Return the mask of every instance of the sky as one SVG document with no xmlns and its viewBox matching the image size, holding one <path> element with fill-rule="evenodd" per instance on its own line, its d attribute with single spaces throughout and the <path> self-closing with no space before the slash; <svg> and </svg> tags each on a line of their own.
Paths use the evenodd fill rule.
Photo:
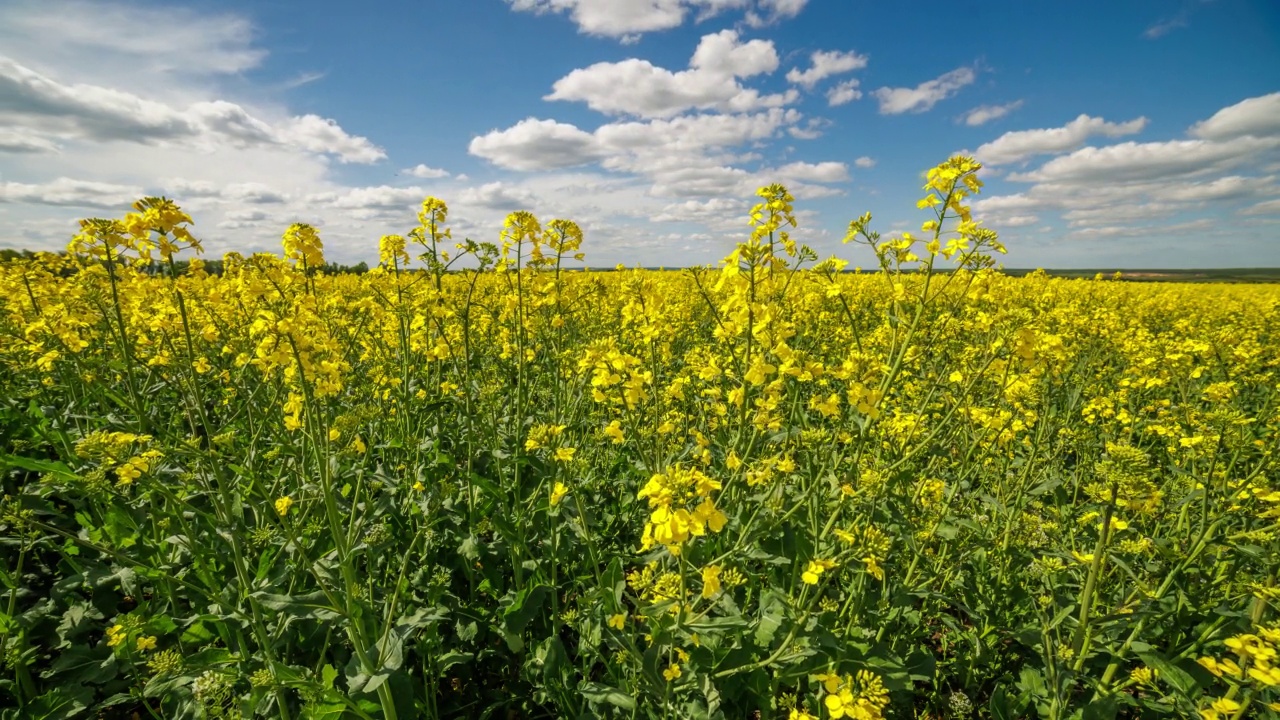
<svg viewBox="0 0 1280 720">
<path fill-rule="evenodd" d="M 796 196 L 797 240 L 858 265 L 874 264 L 868 249 L 840 242 L 851 219 L 869 211 L 883 235 L 919 231 L 929 211 L 916 209 L 925 170 L 960 152 L 983 161 L 984 192 L 974 204 L 975 217 L 1001 234 L 1010 268 L 1280 267 L 1280 3 L 1270 0 L 1004 1 L 926 4 L 855 0 L 420 0 L 416 2 L 5 0 L 0 3 L 0 248 L 62 249 L 83 217 L 120 217 L 142 195 L 166 195 L 190 213 L 208 256 L 279 249 L 280 234 L 293 221 L 317 225 L 330 261 L 376 263 L 379 236 L 410 231 L 425 196 L 446 200 L 454 236 L 497 242 L 505 214 L 518 209 L 580 223 L 588 266 L 677 266 L 715 264 L 750 234 L 746 220 L 757 187 L 781 181 Z"/>
</svg>

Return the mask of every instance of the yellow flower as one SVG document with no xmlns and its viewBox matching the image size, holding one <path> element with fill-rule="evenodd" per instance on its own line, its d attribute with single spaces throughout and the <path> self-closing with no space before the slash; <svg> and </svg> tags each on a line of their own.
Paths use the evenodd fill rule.
<svg viewBox="0 0 1280 720">
<path fill-rule="evenodd" d="M 1130 677 L 1133 682 L 1139 684 L 1152 684 L 1157 673 L 1154 669 L 1144 666 L 1133 669 L 1130 674 Z"/>
<path fill-rule="evenodd" d="M 878 580 L 883 581 L 884 579 L 884 574 L 883 570 L 874 556 L 863 557 L 862 561 L 866 566 L 869 575 L 870 574 Z"/>
<path fill-rule="evenodd" d="M 702 596 L 705 600 L 714 596 L 721 588 L 720 576 L 721 570 L 720 566 L 711 565 L 702 569 L 702 583 L 703 581 Z"/>
<path fill-rule="evenodd" d="M 557 481 L 551 491 L 550 500 L 550 505 L 553 506 L 557 505 L 568 492 L 568 487 L 561 482 Z"/>
<path fill-rule="evenodd" d="M 624 629 L 625 621 L 627 617 L 625 613 L 619 613 L 610 616 L 607 622 L 608 626 L 620 631 Z"/>
<path fill-rule="evenodd" d="M 1223 716 L 1230 717 L 1240 710 L 1241 706 L 1236 700 L 1225 698 L 1216 698 L 1211 704 L 1209 708 L 1201 709 L 1200 713 L 1204 720 L 1217 720 Z"/>
<path fill-rule="evenodd" d="M 142 636 L 137 638 L 136 645 L 136 650 L 139 652 L 146 652 L 155 648 L 157 644 L 157 638 L 154 636 Z"/>
<path fill-rule="evenodd" d="M 679 664 L 673 663 L 663 670 L 663 676 L 669 683 L 681 677 L 682 672 Z"/>
<path fill-rule="evenodd" d="M 805 570 L 802 574 L 802 581 L 807 584 L 816 585 L 819 581 L 820 575 L 826 571 L 835 567 L 836 563 L 832 560 L 819 559 L 809 562 Z"/>
<path fill-rule="evenodd" d="M 274 506 L 277 512 L 281 517 L 285 516 L 294 504 L 294 502 L 292 498 L 288 496 L 282 496 L 275 501 Z"/>
<path fill-rule="evenodd" d="M 341 437 L 341 433 L 339 429 L 335 428 L 331 428 L 328 432 L 328 437 L 329 441 L 337 441 Z"/>
<path fill-rule="evenodd" d="M 127 633 L 123 625 L 119 624 L 115 624 L 107 630 L 108 647 L 116 647 L 122 644 L 127 637 Z"/>
<path fill-rule="evenodd" d="M 614 444 L 621 444 L 625 442 L 625 435 L 618 420 L 613 420 L 604 430 L 604 434 L 611 439 Z"/>
<path fill-rule="evenodd" d="M 420 480 L 416 480 L 412 486 L 412 490 L 417 492 L 421 492 L 425 490 L 425 486 Z"/>
<path fill-rule="evenodd" d="M 1091 564 L 1094 560 L 1094 554 L 1090 553 L 1081 553 L 1077 551 L 1072 551 L 1073 558 L 1078 562 L 1082 564 Z"/>
<path fill-rule="evenodd" d="M 576 448 L 568 447 L 561 447 L 556 449 L 554 456 L 555 460 L 562 462 L 568 462 L 572 460 L 576 452 Z"/>
<path fill-rule="evenodd" d="M 787 720 L 817 720 L 817 718 L 809 713 L 798 709 L 792 709 Z"/>
<path fill-rule="evenodd" d="M 827 693 L 837 693 L 842 683 L 841 676 L 834 674 L 824 674 L 814 675 L 814 679 L 822 683 Z"/>
<path fill-rule="evenodd" d="M 1280 667 L 1255 665 L 1248 670 L 1248 675 L 1259 682 L 1270 687 L 1280 686 Z"/>
</svg>

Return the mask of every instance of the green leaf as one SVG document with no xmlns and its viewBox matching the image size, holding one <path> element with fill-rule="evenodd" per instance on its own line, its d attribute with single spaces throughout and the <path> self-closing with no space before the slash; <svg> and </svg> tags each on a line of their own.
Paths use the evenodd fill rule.
<svg viewBox="0 0 1280 720">
<path fill-rule="evenodd" d="M 323 668 L 322 667 L 321 678 L 322 686 L 328 689 L 332 689 L 335 681 L 339 674 L 338 670 L 330 664 L 325 664 Z"/>
<path fill-rule="evenodd" d="M 549 590 L 548 586 L 539 584 L 521 591 L 513 597 L 509 605 L 503 612 L 504 622 L 507 632 L 517 634 L 522 632 L 535 615 L 540 611 Z M 509 593 L 507 597 L 511 597 Z"/>
<path fill-rule="evenodd" d="M 330 620 L 340 617 L 342 613 L 328 604 L 326 595 L 321 591 L 296 596 L 272 594 L 260 591 L 249 596 L 260 602 L 264 607 L 298 617 L 311 618 L 318 620 Z"/>
<path fill-rule="evenodd" d="M 597 704 L 608 704 L 629 711 L 635 710 L 637 706 L 635 699 L 616 688 L 599 683 L 591 682 L 584 682 L 579 687 L 580 693 L 590 702 Z"/>
<path fill-rule="evenodd" d="M 33 720 L 66 720 L 80 716 L 88 707 L 93 697 L 93 689 L 84 685 L 70 684 L 56 687 L 38 698 L 26 707 L 23 717 Z"/>
<path fill-rule="evenodd" d="M 73 647 L 60 654 L 47 671 L 41 673 L 42 678 L 55 679 L 57 685 L 102 684 L 117 677 L 118 668 L 114 654 L 104 645 L 92 648 L 83 645 Z"/>
<path fill-rule="evenodd" d="M 14 467 L 38 473 L 50 473 L 64 480 L 74 480 L 79 478 L 64 462 L 30 458 L 0 453 L 0 470 Z"/>
<path fill-rule="evenodd" d="M 778 591 L 772 588 L 768 588 L 762 594 L 759 607 L 760 615 L 754 636 L 755 642 L 759 647 L 767 649 L 771 647 L 774 637 L 784 618 L 785 606 L 782 596 Z"/>
<path fill-rule="evenodd" d="M 442 655 L 436 660 L 437 672 L 443 673 L 446 670 L 454 665 L 468 662 L 474 658 L 474 654 L 469 652 L 452 651 Z"/>
<path fill-rule="evenodd" d="M 1157 671 L 1159 679 L 1173 688 L 1184 698 L 1192 699 L 1199 694 L 1200 686 L 1193 677 L 1174 662 L 1169 661 L 1157 652 L 1140 652 L 1135 654 L 1149 667 Z"/>
</svg>

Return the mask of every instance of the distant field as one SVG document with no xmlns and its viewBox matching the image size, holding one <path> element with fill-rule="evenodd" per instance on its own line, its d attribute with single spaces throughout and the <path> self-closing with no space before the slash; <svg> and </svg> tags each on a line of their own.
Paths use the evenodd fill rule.
<svg viewBox="0 0 1280 720">
<path fill-rule="evenodd" d="M 1210 269 L 1113 269 L 1045 269 L 1046 274 L 1055 277 L 1092 277 L 1100 273 L 1109 276 L 1120 271 L 1122 280 L 1138 282 L 1215 282 L 1238 283 L 1267 283 L 1280 282 L 1280 268 L 1232 268 Z M 1030 269 L 1016 269 L 1006 268 L 1002 271 L 1011 276 L 1024 276 L 1035 271 Z"/>
</svg>

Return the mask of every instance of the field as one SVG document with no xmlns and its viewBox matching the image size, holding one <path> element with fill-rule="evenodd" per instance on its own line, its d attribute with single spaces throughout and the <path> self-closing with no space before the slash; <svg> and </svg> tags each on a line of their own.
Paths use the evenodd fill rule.
<svg viewBox="0 0 1280 720">
<path fill-rule="evenodd" d="M 283 255 L 227 256 L 216 275 L 199 263 L 191 221 L 171 200 L 143 199 L 121 220 L 85 220 L 68 253 L 0 264 L 0 480 L 3 484 L 0 718 L 242 718 L 589 717 L 716 718 L 1276 718 L 1280 693 L 1277 571 L 1280 567 L 1280 285 L 1145 283 L 995 272 L 1000 240 L 969 214 L 968 201 L 981 189 L 976 162 L 956 157 L 928 173 L 920 234 L 881 238 L 868 214 L 850 223 L 848 241 L 872 247 L 881 267 L 858 274 L 791 241 L 792 199 L 781 186 L 763 187 L 740 246 L 717 269 L 562 272 L 561 262 L 582 252 L 582 234 L 573 222 L 513 213 L 496 244 L 452 240 L 445 203 L 427 198 L 414 232 L 380 240 L 381 266 L 365 274 L 325 274 L 320 234 L 303 224 L 284 232 Z"/>
</svg>

